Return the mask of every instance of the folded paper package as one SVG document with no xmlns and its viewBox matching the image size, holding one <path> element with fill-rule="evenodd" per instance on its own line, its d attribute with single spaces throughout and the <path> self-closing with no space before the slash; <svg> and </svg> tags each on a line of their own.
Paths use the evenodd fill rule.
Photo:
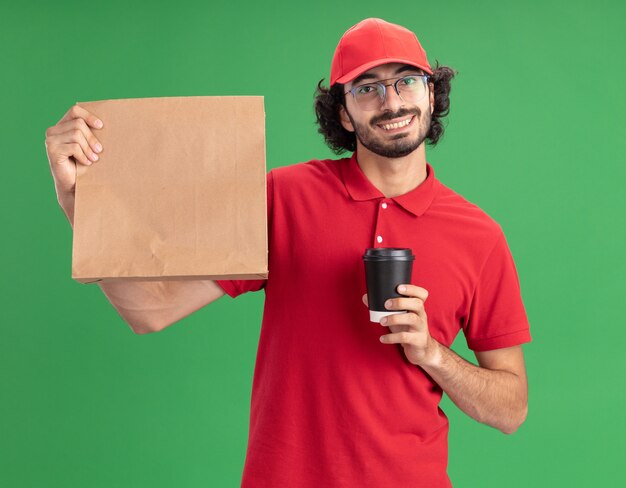
<svg viewBox="0 0 626 488">
<path fill-rule="evenodd" d="M 82 283 L 125 280 L 240 279 L 268 278 L 268 260 L 264 99 L 260 96 L 194 96 L 105 100 L 76 103 L 103 120 L 103 129 L 92 129 L 104 148 L 98 162 L 89 166 L 77 165 L 72 262 L 72 278 Z"/>
</svg>

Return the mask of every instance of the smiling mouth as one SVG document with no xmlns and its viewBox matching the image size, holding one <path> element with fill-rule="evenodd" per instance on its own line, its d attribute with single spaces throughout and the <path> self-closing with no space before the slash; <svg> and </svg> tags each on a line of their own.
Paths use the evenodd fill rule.
<svg viewBox="0 0 626 488">
<path fill-rule="evenodd" d="M 387 132 L 393 132 L 398 131 L 407 127 L 410 126 L 415 118 L 414 115 L 394 123 L 378 124 L 376 126 Z"/>
</svg>

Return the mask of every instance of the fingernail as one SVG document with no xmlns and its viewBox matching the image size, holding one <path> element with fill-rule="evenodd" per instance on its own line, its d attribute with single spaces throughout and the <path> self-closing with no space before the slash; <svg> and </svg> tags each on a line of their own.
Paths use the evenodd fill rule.
<svg viewBox="0 0 626 488">
<path fill-rule="evenodd" d="M 382 319 L 381 317 L 380 323 L 382 324 L 386 324 L 387 322 L 387 317 L 383 317 Z"/>
<path fill-rule="evenodd" d="M 94 153 L 91 154 L 91 159 L 94 161 L 96 161 L 100 158 Z"/>
<path fill-rule="evenodd" d="M 390 301 L 392 300 L 387 300 L 385 303 L 385 307 L 387 308 L 391 307 L 392 302 Z"/>
<path fill-rule="evenodd" d="M 95 124 L 97 128 L 101 128 L 103 126 L 103 122 L 101 120 L 97 119 L 95 122 Z"/>
<path fill-rule="evenodd" d="M 405 286 L 401 285 L 400 284 L 399 289 L 400 292 L 404 292 L 406 288 Z"/>
<path fill-rule="evenodd" d="M 96 146 L 96 150 L 97 152 L 101 152 L 102 151 L 102 147 L 101 144 L 97 143 Z"/>
</svg>

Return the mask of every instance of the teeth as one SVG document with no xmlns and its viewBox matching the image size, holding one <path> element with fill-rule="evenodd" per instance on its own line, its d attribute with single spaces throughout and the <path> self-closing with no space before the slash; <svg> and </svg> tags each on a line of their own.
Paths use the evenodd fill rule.
<svg viewBox="0 0 626 488">
<path fill-rule="evenodd" d="M 385 129 L 385 130 L 389 130 L 407 126 L 410 122 L 412 118 L 411 116 L 410 118 L 398 123 L 381 125 L 381 127 Z"/>
</svg>

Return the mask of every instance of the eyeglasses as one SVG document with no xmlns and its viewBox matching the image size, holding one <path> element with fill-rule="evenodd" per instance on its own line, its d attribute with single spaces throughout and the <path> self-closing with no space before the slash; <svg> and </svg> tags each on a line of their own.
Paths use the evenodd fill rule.
<svg viewBox="0 0 626 488">
<path fill-rule="evenodd" d="M 401 99 L 408 103 L 415 103 L 421 100 L 428 90 L 428 82 L 430 79 L 430 75 L 410 75 L 399 78 L 394 83 L 383 83 L 383 81 L 389 81 L 394 79 L 380 80 L 376 82 L 359 85 L 344 93 L 346 94 L 351 93 L 358 106 L 363 110 L 369 111 L 378 109 L 385 101 L 386 97 L 386 91 L 388 86 L 393 86 L 396 92 Z"/>
</svg>

